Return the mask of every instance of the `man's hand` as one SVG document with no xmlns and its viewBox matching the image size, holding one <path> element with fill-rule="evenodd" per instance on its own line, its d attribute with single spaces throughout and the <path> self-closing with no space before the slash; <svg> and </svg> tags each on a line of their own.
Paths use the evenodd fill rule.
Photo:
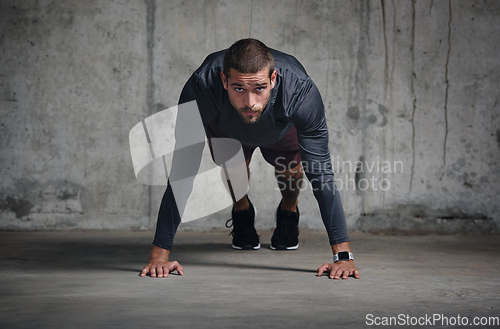
<svg viewBox="0 0 500 329">
<path fill-rule="evenodd" d="M 177 270 L 178 274 L 183 276 L 183 267 L 176 261 L 153 260 L 152 262 L 150 259 L 150 263 L 144 267 L 140 275 L 142 277 L 143 277 L 150 273 L 151 277 L 157 277 L 159 278 L 164 277 L 168 277 L 169 273 Z"/>
<path fill-rule="evenodd" d="M 144 267 L 140 275 L 142 277 L 146 276 L 148 273 L 153 277 L 168 277 L 170 272 L 177 271 L 179 275 L 183 275 L 183 267 L 176 261 L 168 261 L 168 257 L 170 251 L 156 246 L 153 247 L 148 265 Z"/>
<path fill-rule="evenodd" d="M 359 279 L 360 277 L 359 272 L 355 266 L 352 259 L 348 261 L 338 261 L 334 263 L 326 263 L 317 269 L 317 276 L 321 277 L 324 272 L 329 272 L 329 278 L 338 280 L 339 278 L 346 279 L 350 276 Z M 342 251 L 351 251 L 349 242 L 342 242 L 344 243 L 336 244 L 331 246 L 333 255 L 334 255 Z"/>
<path fill-rule="evenodd" d="M 355 266 L 353 260 L 348 261 L 339 261 L 335 263 L 329 263 L 331 264 L 326 263 L 317 269 L 317 277 L 321 277 L 324 272 L 329 272 L 329 278 L 338 280 L 339 278 L 346 279 L 350 276 L 355 277 L 353 278 L 359 279 L 360 277 L 359 272 Z"/>
</svg>

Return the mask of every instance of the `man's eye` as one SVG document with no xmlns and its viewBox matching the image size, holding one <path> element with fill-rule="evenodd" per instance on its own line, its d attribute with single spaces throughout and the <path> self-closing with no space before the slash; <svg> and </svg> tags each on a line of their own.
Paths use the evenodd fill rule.
<svg viewBox="0 0 500 329">
<path fill-rule="evenodd" d="M 235 88 L 235 90 L 239 92 L 243 91 L 243 89 L 241 88 L 237 88 L 239 87 Z"/>
</svg>

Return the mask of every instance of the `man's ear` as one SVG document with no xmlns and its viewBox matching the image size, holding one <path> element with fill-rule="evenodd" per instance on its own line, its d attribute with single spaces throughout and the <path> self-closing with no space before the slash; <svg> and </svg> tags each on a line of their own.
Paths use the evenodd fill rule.
<svg viewBox="0 0 500 329">
<path fill-rule="evenodd" d="M 227 90 L 227 79 L 223 71 L 220 72 L 220 73 L 223 85 L 226 90 Z"/>
<path fill-rule="evenodd" d="M 274 86 L 276 81 L 277 76 L 277 72 L 275 69 L 271 76 L 271 82 L 270 80 L 271 85 L 271 89 L 275 87 Z"/>
</svg>

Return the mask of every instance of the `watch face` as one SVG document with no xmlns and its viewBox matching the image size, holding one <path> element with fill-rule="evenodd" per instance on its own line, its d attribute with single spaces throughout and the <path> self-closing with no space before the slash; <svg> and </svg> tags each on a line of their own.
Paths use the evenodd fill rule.
<svg viewBox="0 0 500 329">
<path fill-rule="evenodd" d="M 345 251 L 341 252 L 338 253 L 339 260 L 349 260 L 349 252 Z"/>
</svg>

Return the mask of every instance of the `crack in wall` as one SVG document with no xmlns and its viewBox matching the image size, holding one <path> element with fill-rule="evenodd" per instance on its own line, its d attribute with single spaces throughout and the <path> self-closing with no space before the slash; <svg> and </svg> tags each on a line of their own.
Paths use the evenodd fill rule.
<svg viewBox="0 0 500 329">
<path fill-rule="evenodd" d="M 326 23 L 327 21 L 326 32 L 327 36 L 326 41 L 327 39 L 327 60 L 326 81 L 326 94 L 325 101 L 328 108 L 329 100 L 329 80 L 331 67 L 330 54 L 330 28 L 329 24 L 330 20 L 327 19 L 328 15 L 327 14 L 325 18 L 325 14 L 329 8 L 325 8 L 326 4 L 327 3 L 323 3 L 322 20 L 323 18 Z"/>
<path fill-rule="evenodd" d="M 154 17 L 155 5 L 154 0 L 146 0 L 147 12 L 147 22 L 146 26 L 147 32 L 147 75 L 148 79 L 147 86 L 147 115 L 149 116 L 153 114 L 154 89 L 153 72 L 153 61 L 154 39 Z"/>
<path fill-rule="evenodd" d="M 252 34 L 253 22 L 253 8 L 254 8 L 253 4 L 253 0 L 251 0 L 251 2 L 250 7 L 251 5 L 250 12 L 250 20 L 249 29 L 249 33 L 248 37 L 250 38 Z"/>
<path fill-rule="evenodd" d="M 362 116 L 366 116 L 366 76 L 365 74 L 366 60 L 369 44 L 369 17 L 370 13 L 369 2 L 363 2 L 359 5 L 361 7 L 359 11 L 360 27 L 358 43 L 358 48 L 356 56 L 357 67 L 356 68 L 355 79 L 356 93 L 355 97 Z M 365 142 L 366 138 L 366 129 L 361 129 L 361 156 L 364 157 L 366 150 L 366 146 Z M 365 193 L 361 193 L 361 213 L 366 212 L 366 200 Z"/>
<path fill-rule="evenodd" d="M 153 114 L 154 103 L 154 90 L 153 67 L 154 34 L 155 20 L 154 22 L 155 10 L 155 0 L 145 0 L 146 4 L 146 12 L 147 10 L 146 19 L 147 45 L 147 75 L 146 98 L 146 102 L 147 118 Z M 148 227 L 152 229 L 152 221 L 151 217 L 152 211 L 152 187 L 148 185 L 148 196 L 149 200 L 148 205 Z"/>
<path fill-rule="evenodd" d="M 388 102 L 388 90 L 390 78 L 389 75 L 389 53 L 387 35 L 386 5 L 385 0 L 381 0 L 382 21 L 382 25 L 384 41 L 384 95 L 383 94 L 384 103 L 387 104 Z M 382 151 L 385 158 L 387 154 L 387 139 L 388 129 L 384 129 L 383 132 L 383 139 L 382 137 L 383 144 Z M 379 197 L 382 207 L 386 207 L 385 206 L 386 193 L 379 193 L 380 197 Z M 381 174 L 381 180 L 386 179 L 386 175 L 383 171 Z"/>
<path fill-rule="evenodd" d="M 410 198 L 413 183 L 415 162 L 415 117 L 417 98 L 415 92 L 415 74 L 414 70 L 415 66 L 415 17 L 416 13 L 415 6 L 415 1 L 417 0 L 412 0 L 412 25 L 411 48 L 411 65 L 412 69 L 411 80 L 411 91 L 413 98 L 413 102 L 412 117 L 411 121 L 412 125 L 412 160 L 410 180 L 409 187 L 409 192 L 408 197 Z"/>
<path fill-rule="evenodd" d="M 218 34 L 217 29 L 217 6 L 215 2 L 212 6 L 213 25 L 214 37 L 214 41 L 215 49 L 220 49 L 219 45 L 218 47 L 217 38 Z"/>
<path fill-rule="evenodd" d="M 446 84 L 445 93 L 444 114 L 445 124 L 445 133 L 443 147 L 443 166 L 446 166 L 446 148 L 448 133 L 448 107 L 449 85 L 448 77 L 449 69 L 449 63 L 451 47 L 451 27 L 452 15 L 451 0 L 449 0 L 449 9 L 448 32 L 448 47 L 446 60 L 445 73 L 445 80 Z"/>
<path fill-rule="evenodd" d="M 392 32 L 393 36 L 392 42 L 393 40 L 392 47 L 392 59 L 394 60 L 396 57 L 396 48 L 394 45 L 394 36 L 397 30 L 396 24 L 397 14 L 397 8 L 395 3 L 394 0 L 392 0 L 393 16 L 392 20 L 393 24 L 393 28 Z M 391 87 L 392 89 L 392 79 L 394 75 L 394 70 L 396 65 L 393 63 L 391 67 L 391 71 L 390 75 L 391 79 L 390 78 Z"/>
<path fill-rule="evenodd" d="M 383 30 L 385 55 L 384 62 L 385 60 L 384 67 L 384 101 L 386 98 L 389 80 L 388 72 L 389 68 L 388 57 L 388 47 L 387 38 L 386 27 L 385 6 L 385 0 L 381 0 L 382 16 L 383 26 Z"/>
<path fill-rule="evenodd" d="M 298 33 L 297 34 L 298 29 L 297 24 L 298 14 L 299 0 L 298 0 L 295 3 L 294 23 L 293 25 L 292 34 L 292 41 L 294 54 L 298 53 L 297 52 L 296 47 L 297 42 L 296 40 Z"/>
</svg>

